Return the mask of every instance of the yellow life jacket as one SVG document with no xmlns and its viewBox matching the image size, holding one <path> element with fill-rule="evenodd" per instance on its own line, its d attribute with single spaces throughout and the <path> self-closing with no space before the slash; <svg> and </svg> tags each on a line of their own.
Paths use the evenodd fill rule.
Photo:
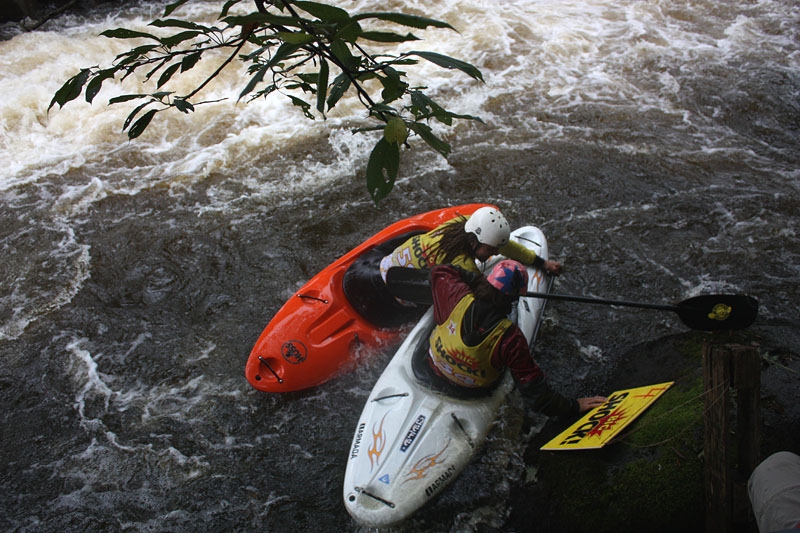
<svg viewBox="0 0 800 533">
<path fill-rule="evenodd" d="M 453 219 L 426 233 L 409 238 L 381 261 L 380 266 L 380 272 L 385 281 L 389 267 L 411 267 L 419 269 L 430 268 L 443 262 L 445 253 L 439 249 L 438 244 L 442 237 L 442 229 L 448 225 L 457 223 L 459 219 Z M 536 257 L 536 252 L 511 239 L 507 244 L 499 249 L 499 253 L 508 258 L 516 260 L 524 264 L 532 264 Z M 462 254 L 451 260 L 450 263 L 465 270 L 480 274 L 480 270 L 476 264 L 475 259 L 466 254 Z"/>
<path fill-rule="evenodd" d="M 504 319 L 497 323 L 490 333 L 476 346 L 467 346 L 462 337 L 462 327 L 467 310 L 475 299 L 473 294 L 467 294 L 454 308 L 447 320 L 434 328 L 430 338 L 430 354 L 435 367 L 448 379 L 462 386 L 474 388 L 491 386 L 501 375 L 503 369 L 494 368 L 491 363 L 491 356 L 503 335 L 512 324 L 510 320 Z"/>
<path fill-rule="evenodd" d="M 442 225 L 434 230 L 409 238 L 381 262 L 381 270 L 385 280 L 385 272 L 391 267 L 411 267 L 419 269 L 430 268 L 443 262 L 444 252 L 439 249 L 438 244 L 442 237 L 441 233 Z M 450 263 L 463 269 L 478 273 L 480 272 L 474 260 L 465 254 L 453 259 Z M 455 218 L 445 224 L 451 224 L 456 222 Z"/>
</svg>

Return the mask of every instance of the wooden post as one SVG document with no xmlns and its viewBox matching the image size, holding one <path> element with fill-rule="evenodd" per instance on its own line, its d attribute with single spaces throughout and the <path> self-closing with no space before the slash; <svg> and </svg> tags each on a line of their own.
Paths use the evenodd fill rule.
<svg viewBox="0 0 800 533">
<path fill-rule="evenodd" d="M 705 342 L 703 348 L 705 434 L 704 438 L 706 523 L 705 528 L 707 532 L 724 533 L 748 530 L 747 524 L 752 522 L 746 484 L 750 474 L 758 463 L 760 446 L 760 358 L 757 347 L 737 345 L 723 345 Z M 736 389 L 736 415 L 735 424 L 731 421 L 733 398 L 731 394 L 731 388 Z M 736 437 L 735 458 L 730 435 L 734 428 Z"/>
</svg>

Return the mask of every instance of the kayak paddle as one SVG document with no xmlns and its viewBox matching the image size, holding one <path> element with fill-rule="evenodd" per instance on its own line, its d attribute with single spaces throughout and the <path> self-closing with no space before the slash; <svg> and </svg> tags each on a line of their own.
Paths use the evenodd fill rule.
<svg viewBox="0 0 800 533">
<path fill-rule="evenodd" d="M 758 311 L 758 301 L 751 296 L 735 294 L 701 295 L 684 300 L 674 305 L 632 302 L 588 297 L 545 293 L 529 292 L 522 296 L 529 297 L 614 306 L 631 307 L 670 311 L 677 313 L 682 322 L 691 329 L 707 331 L 722 330 L 737 330 L 746 328 L 755 321 Z M 401 299 L 427 305 L 432 304 L 432 296 L 430 288 L 429 271 L 402 267 L 393 267 L 388 270 L 386 282 L 390 293 Z"/>
</svg>

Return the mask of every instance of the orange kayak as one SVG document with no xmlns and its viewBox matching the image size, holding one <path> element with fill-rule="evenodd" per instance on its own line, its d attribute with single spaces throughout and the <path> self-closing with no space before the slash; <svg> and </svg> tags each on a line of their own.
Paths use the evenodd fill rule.
<svg viewBox="0 0 800 533">
<path fill-rule="evenodd" d="M 379 260 L 412 235 L 428 231 L 459 215 L 470 215 L 485 204 L 468 204 L 432 211 L 407 218 L 392 224 L 365 241 L 314 276 L 289 299 L 266 326 L 250 353 L 245 370 L 246 379 L 256 389 L 267 392 L 289 392 L 314 387 L 351 368 L 356 350 L 373 349 L 398 341 L 404 325 L 418 321 L 428 308 L 401 307 L 385 288 L 378 269 Z"/>
</svg>

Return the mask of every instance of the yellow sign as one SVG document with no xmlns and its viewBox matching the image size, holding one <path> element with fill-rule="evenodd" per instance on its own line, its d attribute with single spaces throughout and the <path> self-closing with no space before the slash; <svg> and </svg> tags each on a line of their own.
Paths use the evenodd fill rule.
<svg viewBox="0 0 800 533">
<path fill-rule="evenodd" d="M 675 382 L 669 382 L 619 391 L 610 395 L 605 403 L 587 413 L 578 421 L 541 448 L 541 450 L 560 450 L 593 449 L 601 448 L 617 435 L 668 389 Z"/>
</svg>

